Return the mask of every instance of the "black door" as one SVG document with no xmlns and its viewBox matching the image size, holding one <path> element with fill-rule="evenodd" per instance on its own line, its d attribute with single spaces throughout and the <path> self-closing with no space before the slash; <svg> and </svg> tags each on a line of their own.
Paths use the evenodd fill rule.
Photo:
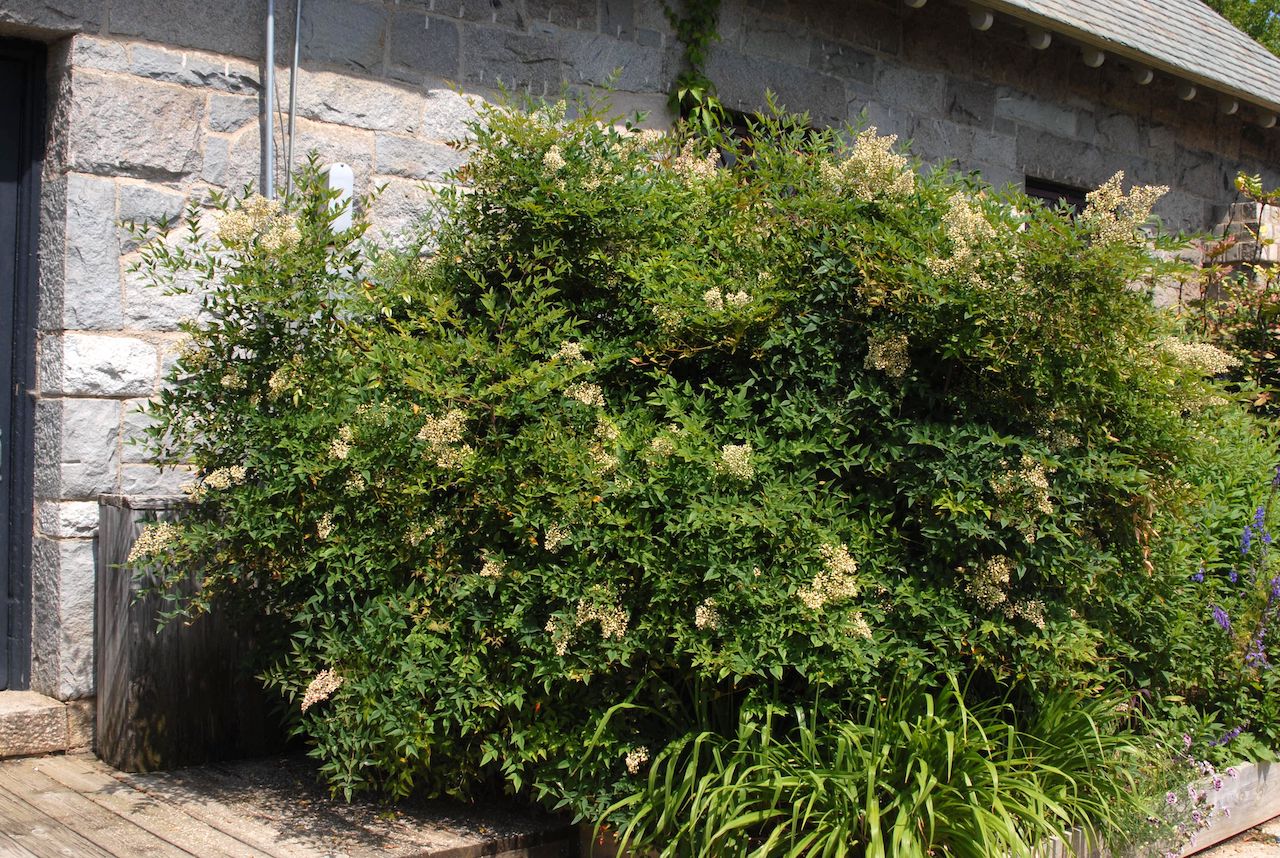
<svg viewBox="0 0 1280 858">
<path fill-rule="evenodd" d="M 44 83 L 44 54 L 42 46 L 0 40 L 0 591 L 5 597 L 4 609 L 0 611 L 0 639 L 5 645 L 4 659 L 0 659 L 0 689 L 25 688 L 29 684 L 30 644 L 30 564 L 32 497 L 32 410 L 28 392 L 33 384 L 36 209 L 43 137 L 42 98 Z"/>
</svg>

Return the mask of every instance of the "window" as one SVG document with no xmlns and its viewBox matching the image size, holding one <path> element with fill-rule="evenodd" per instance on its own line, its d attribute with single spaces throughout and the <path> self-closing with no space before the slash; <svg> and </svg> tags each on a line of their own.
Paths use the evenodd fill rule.
<svg viewBox="0 0 1280 858">
<path fill-rule="evenodd" d="M 1074 214 L 1078 214 L 1085 208 L 1087 189 L 1075 187 L 1052 181 L 1026 176 L 1024 185 L 1026 195 L 1044 201 L 1045 205 L 1052 208 L 1062 204 L 1069 206 Z"/>
</svg>

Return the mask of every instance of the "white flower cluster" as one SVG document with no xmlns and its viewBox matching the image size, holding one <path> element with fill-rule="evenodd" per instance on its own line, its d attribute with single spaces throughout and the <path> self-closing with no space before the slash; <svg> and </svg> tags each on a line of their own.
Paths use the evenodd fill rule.
<svg viewBox="0 0 1280 858">
<path fill-rule="evenodd" d="M 492 555 L 485 551 L 483 555 L 483 562 L 479 574 L 482 577 L 498 579 L 504 576 L 506 566 L 505 562 L 499 558 Z"/>
<path fill-rule="evenodd" d="M 644 764 L 648 762 L 650 758 L 648 747 L 641 746 L 633 749 L 626 754 L 624 760 L 627 770 L 630 775 L 635 775 L 639 773 Z"/>
<path fill-rule="evenodd" d="M 820 553 L 823 559 L 823 568 L 814 577 L 811 583 L 798 591 L 798 597 L 810 610 L 819 611 L 827 604 L 839 602 L 856 596 L 860 590 L 857 579 L 858 564 L 844 544 L 825 544 L 820 547 Z"/>
<path fill-rule="evenodd" d="M 581 343 L 574 341 L 565 341 L 560 344 L 554 357 L 567 364 L 579 364 L 585 362 L 585 358 Z"/>
<path fill-rule="evenodd" d="M 580 627 L 591 622 L 598 622 L 602 634 L 606 638 L 621 639 L 626 633 L 629 623 L 629 615 L 615 599 L 580 599 L 577 606 L 576 625 Z"/>
<path fill-rule="evenodd" d="M 239 373 L 234 370 L 229 370 L 222 375 L 219 381 L 220 386 L 229 391 L 243 391 L 246 387 L 246 383 Z"/>
<path fill-rule="evenodd" d="M 686 142 L 680 153 L 672 160 L 671 165 L 673 171 L 689 180 L 706 180 L 714 177 L 718 173 L 720 162 L 720 154 L 714 150 L 703 156 L 696 155 L 694 140 Z"/>
<path fill-rule="evenodd" d="M 317 522 L 316 527 L 317 537 L 323 541 L 329 539 L 333 532 L 334 528 L 333 515 L 329 512 L 325 512 Z"/>
<path fill-rule="evenodd" d="M 244 200 L 238 209 L 226 211 L 220 216 L 217 229 L 217 237 L 227 247 L 242 246 L 257 238 L 262 248 L 272 253 L 286 251 L 297 245 L 301 238 L 295 219 L 291 216 L 281 212 L 279 200 L 269 200 L 259 195 L 254 195 Z"/>
<path fill-rule="evenodd" d="M 892 151 L 897 139 L 896 135 L 878 136 L 876 127 L 870 127 L 857 135 L 848 158 L 839 164 L 824 160 L 819 169 L 823 181 L 838 192 L 847 193 L 861 199 L 870 200 L 881 198 L 904 198 L 915 191 L 915 177 L 908 158 Z"/>
<path fill-rule="evenodd" d="M 301 711 L 305 712 L 313 706 L 330 698 L 344 682 L 344 678 L 331 669 L 325 669 L 317 674 L 309 683 L 305 691 L 301 706 Z"/>
<path fill-rule="evenodd" d="M 1100 244 L 1118 244 L 1134 242 L 1139 229 L 1150 219 L 1152 206 L 1170 190 L 1165 186 L 1134 186 L 1127 195 L 1122 191 L 1123 171 L 1119 171 L 1096 190 L 1086 194 L 1087 205 L 1079 220 L 1092 231 Z"/>
<path fill-rule="evenodd" d="M 676 448 L 674 439 L 670 434 L 664 433 L 656 436 L 649 441 L 649 448 L 652 453 L 663 458 L 671 456 L 675 452 Z"/>
<path fill-rule="evenodd" d="M 979 205 L 962 193 L 955 193 L 948 199 L 947 209 L 942 218 L 943 227 L 951 244 L 951 252 L 947 256 L 929 260 L 929 268 L 936 275 L 943 276 L 955 273 L 965 273 L 975 285 L 982 285 L 976 270 L 983 258 L 982 245 L 995 237 L 996 231 Z"/>
<path fill-rule="evenodd" d="M 906 335 L 897 334 L 878 333 L 872 335 L 868 341 L 868 351 L 864 364 L 866 368 L 880 371 L 892 378 L 902 378 L 910 368 L 909 345 Z"/>
<path fill-rule="evenodd" d="M 429 455 L 434 458 L 437 467 L 447 470 L 453 470 L 462 466 L 474 454 L 474 449 L 468 444 L 462 442 L 465 430 L 466 416 L 464 412 L 454 409 L 441 416 L 428 418 L 415 437 L 427 445 Z"/>
<path fill-rule="evenodd" d="M 413 524 L 407 530 L 405 536 L 405 541 L 410 545 L 415 547 L 420 544 L 426 538 L 434 535 L 444 524 L 444 520 L 442 516 L 438 516 L 426 524 Z"/>
<path fill-rule="evenodd" d="M 752 302 L 752 296 L 744 290 L 740 290 L 727 294 L 718 287 L 713 287 L 704 292 L 703 299 L 707 307 L 714 312 L 722 312 L 727 306 L 739 309 L 746 307 Z"/>
<path fill-rule="evenodd" d="M 551 553 L 557 553 L 570 535 L 570 530 L 560 525 L 556 524 L 547 527 L 543 539 L 543 546 L 545 550 Z"/>
<path fill-rule="evenodd" d="M 1195 369 L 1205 376 L 1216 376 L 1221 375 L 1241 364 L 1239 359 L 1210 344 L 1201 342 L 1187 343 L 1173 336 L 1166 336 L 1158 342 L 1159 348 L 1178 362 Z"/>
<path fill-rule="evenodd" d="M 289 391 L 300 387 L 302 361 L 300 356 L 296 355 L 289 362 L 276 369 L 268 379 L 268 391 L 270 398 L 274 399 Z"/>
<path fill-rule="evenodd" d="M 1018 468 L 1009 468 L 1007 462 L 1001 462 L 1005 469 L 1003 473 L 992 479 L 990 483 L 999 501 L 1014 508 L 1020 513 L 1033 512 L 1045 515 L 1052 515 L 1054 508 L 1050 499 L 1048 478 L 1044 466 L 1028 454 L 1023 453 Z"/>
<path fill-rule="evenodd" d="M 986 609 L 991 610 L 1007 601 L 1007 590 L 1014 567 L 1013 561 L 1007 556 L 999 555 L 986 560 L 977 572 L 969 576 L 965 584 L 965 591 Z"/>
<path fill-rule="evenodd" d="M 872 639 L 872 631 L 870 626 L 864 617 L 861 612 L 856 612 L 851 622 L 851 633 L 856 637 L 866 640 Z"/>
<path fill-rule="evenodd" d="M 175 543 L 181 530 L 176 525 L 166 522 L 155 522 L 146 525 L 134 542 L 125 562 L 134 563 L 148 557 L 153 557 L 165 551 Z"/>
<path fill-rule="evenodd" d="M 542 160 L 543 166 L 550 172 L 558 172 L 566 166 L 566 162 L 561 151 L 559 146 L 553 144 L 545 153 Z"/>
<path fill-rule="evenodd" d="M 1045 603 L 1040 600 L 1023 600 L 1005 606 L 1005 616 L 1011 619 L 1018 618 L 1026 620 L 1039 629 L 1044 629 L 1046 625 L 1045 614 Z"/>
<path fill-rule="evenodd" d="M 329 457 L 338 460 L 345 460 L 348 458 L 353 440 L 353 431 L 351 427 L 344 425 L 339 430 L 337 435 L 331 443 L 329 450 Z"/>
<path fill-rule="evenodd" d="M 566 397 L 574 399 L 590 407 L 604 408 L 605 403 L 601 387 L 597 384 L 586 382 L 581 382 L 567 387 L 564 393 Z"/>
<path fill-rule="evenodd" d="M 695 608 L 695 626 L 702 630 L 714 630 L 719 628 L 720 622 L 720 616 L 717 603 L 714 598 L 708 598 Z"/>
<path fill-rule="evenodd" d="M 754 465 L 752 461 L 753 447 L 748 443 L 738 445 L 732 444 L 726 444 L 721 447 L 720 457 L 716 465 L 718 471 L 740 481 L 750 481 L 755 475 Z"/>
</svg>

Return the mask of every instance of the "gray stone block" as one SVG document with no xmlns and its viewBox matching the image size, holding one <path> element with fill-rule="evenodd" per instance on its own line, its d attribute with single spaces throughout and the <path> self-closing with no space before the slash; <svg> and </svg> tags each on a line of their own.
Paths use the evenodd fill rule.
<svg viewBox="0 0 1280 858">
<path fill-rule="evenodd" d="M 955 122 L 986 128 L 992 127 L 995 111 L 996 89 L 991 85 L 981 82 L 950 78 L 946 82 L 945 100 L 946 106 L 946 117 Z"/>
<path fill-rule="evenodd" d="M 379 174 L 418 179 L 442 181 L 448 173 L 465 164 L 466 154 L 445 145 L 415 138 L 389 134 L 378 134 L 375 139 L 376 151 L 375 171 Z"/>
<path fill-rule="evenodd" d="M 121 253 L 129 253 L 136 249 L 140 243 L 127 226 L 130 222 L 140 228 L 146 227 L 154 232 L 163 231 L 180 219 L 186 207 L 186 196 L 182 193 L 148 183 L 133 181 L 120 181 L 117 186 L 119 227 L 118 240 Z"/>
<path fill-rule="evenodd" d="M 381 71 L 387 25 L 387 13 L 382 7 L 342 0 L 308 0 L 302 26 L 301 52 L 305 60 L 325 62 L 369 72 Z"/>
<path fill-rule="evenodd" d="M 127 71 L 129 67 L 128 49 L 126 43 L 82 34 L 77 34 L 72 40 L 68 61 L 71 66 L 90 68 L 107 71 Z"/>
<path fill-rule="evenodd" d="M 0 691 L 0 758 L 45 754 L 65 751 L 67 747 L 67 719 L 65 706 L 61 702 L 32 691 Z"/>
<path fill-rule="evenodd" d="M 369 190 L 369 183 L 372 172 L 374 149 L 374 134 L 370 131 L 299 119 L 297 123 L 298 142 L 295 146 L 295 160 L 300 163 L 314 151 L 321 165 L 343 161 L 351 166 L 355 174 L 357 195 Z M 239 140 L 244 141 L 249 135 L 241 135 Z M 257 148 L 256 137 L 252 147 Z"/>
<path fill-rule="evenodd" d="M 91 696 L 94 690 L 94 676 L 93 667 L 96 565 L 96 540 L 86 539 L 58 539 L 59 565 L 58 633 L 59 641 L 59 666 L 54 696 L 63 701 Z M 33 614 L 33 623 L 41 620 Z"/>
<path fill-rule="evenodd" d="M 873 83 L 876 67 L 875 57 L 871 54 L 840 42 L 824 40 L 815 41 L 810 52 L 810 64 L 818 70 L 851 81 L 867 84 Z"/>
<path fill-rule="evenodd" d="M 417 5 L 434 14 L 463 20 L 489 24 L 500 24 L 521 29 L 525 25 L 518 0 L 429 0 L 425 3 L 417 0 Z"/>
<path fill-rule="evenodd" d="M 1123 166 L 1099 147 L 1088 142 L 1065 138 L 1044 131 L 1024 127 L 1019 130 L 1016 139 L 1017 152 L 1016 167 L 1027 175 L 1075 186 L 1097 187 Z"/>
<path fill-rule="evenodd" d="M 404 86 L 336 73 L 318 72 L 299 75 L 298 112 L 301 117 L 339 126 L 406 133 L 414 133 L 420 121 L 424 103 L 423 95 Z"/>
<path fill-rule="evenodd" d="M 996 93 L 995 116 L 1012 120 L 1020 124 L 1047 131 L 1057 136 L 1069 138 L 1078 136 L 1078 117 L 1076 111 L 1054 102 L 1047 101 L 1037 96 L 1002 86 Z"/>
<path fill-rule="evenodd" d="M 726 105 L 739 110 L 756 111 L 765 107 L 765 90 L 772 91 L 783 106 L 796 111 L 807 110 L 814 125 L 824 126 L 843 123 L 847 117 L 848 105 L 844 84 L 838 78 L 771 60 L 762 60 L 715 46 L 711 52 L 707 66 L 707 74 L 716 84 L 721 98 Z"/>
<path fill-rule="evenodd" d="M 531 18 L 565 28 L 592 31 L 598 31 L 599 15 L 597 0 L 526 0 L 526 11 Z"/>
<path fill-rule="evenodd" d="M 94 501 L 46 501 L 39 504 L 39 522 L 40 532 L 46 536 L 58 538 L 75 537 L 90 538 L 97 535 L 98 527 L 98 503 Z"/>
<path fill-rule="evenodd" d="M 120 438 L 122 407 L 118 400 L 68 398 L 62 400 L 61 417 L 61 438 L 60 459 L 64 464 L 95 463 L 106 462 L 118 448 Z"/>
<path fill-rule="evenodd" d="M 163 332 L 178 331 L 180 321 L 196 318 L 201 310 L 201 294 L 197 292 L 168 293 L 165 289 L 148 283 L 139 272 L 127 272 L 124 277 L 124 289 L 123 314 L 127 329 Z M 183 278 L 183 285 L 189 285 L 192 278 Z"/>
<path fill-rule="evenodd" d="M 154 392 L 157 370 L 157 350 L 153 345 L 135 338 L 119 336 L 115 337 L 76 333 L 69 333 L 64 336 L 63 377 L 62 384 L 64 392 L 75 395 L 90 396 L 149 396 Z"/>
<path fill-rule="evenodd" d="M 90 698 L 70 700 L 66 704 L 67 726 L 67 751 L 89 750 L 94 743 L 95 727 L 95 701 Z"/>
<path fill-rule="evenodd" d="M 134 75 L 158 81 L 196 87 L 206 87 L 234 93 L 255 93 L 260 89 L 256 68 L 244 63 L 206 54 L 170 50 L 148 45 L 134 45 L 132 51 L 130 70 Z"/>
<path fill-rule="evenodd" d="M 561 54 L 557 38 L 539 33 L 523 34 L 490 27 L 475 27 L 468 33 L 463 55 L 463 76 L 469 82 L 493 86 L 500 85 L 514 89 L 528 89 L 539 95 L 555 93 L 561 85 Z"/>
<path fill-rule="evenodd" d="M 476 96 L 467 96 L 451 89 L 436 88 L 427 90 L 424 94 L 426 99 L 421 126 L 418 137 L 442 141 L 461 139 L 466 135 L 466 123 L 473 121 L 476 117 L 476 103 L 481 100 Z"/>
<path fill-rule="evenodd" d="M 627 92 L 651 92 L 665 90 L 666 86 L 663 76 L 663 56 L 661 52 L 603 35 L 565 32 L 562 36 L 564 75 L 570 83 L 603 86 Z"/>
<path fill-rule="evenodd" d="M 600 9 L 600 32 L 607 36 L 627 40 L 633 40 L 635 36 L 634 21 L 635 17 L 634 0 L 601 0 Z"/>
<path fill-rule="evenodd" d="M 123 464 L 137 464 L 150 462 L 148 429 L 155 424 L 155 420 L 147 410 L 150 400 L 142 398 L 124 401 L 121 444 L 122 460 Z"/>
<path fill-rule="evenodd" d="M 0 6 L 0 23 L 57 32 L 70 32 L 84 30 L 98 31 L 105 16 L 106 4 L 103 0 L 34 0 L 33 2 L 9 3 Z"/>
<path fill-rule="evenodd" d="M 161 469 L 153 464 L 126 464 L 121 467 L 120 492 L 130 497 L 162 497 L 181 496 L 183 492 L 182 487 L 193 482 L 193 474 L 189 469 L 178 467 Z"/>
<path fill-rule="evenodd" d="M 261 101 L 256 97 L 216 94 L 210 97 L 208 123 L 210 130 L 224 133 L 235 132 L 258 120 Z"/>
<path fill-rule="evenodd" d="M 458 25 L 452 21 L 406 10 L 394 12 L 389 29 L 391 73 L 401 78 L 409 75 L 419 82 L 427 75 L 452 78 L 458 75 L 461 49 Z"/>
<path fill-rule="evenodd" d="M 79 71 L 74 74 L 69 126 L 68 165 L 74 171 L 162 179 L 182 178 L 199 168 L 200 144 L 204 97 L 200 91 L 158 84 L 136 78 L 105 77 L 95 72 Z"/>
<path fill-rule="evenodd" d="M 214 7 L 204 0 L 129 0 L 111 3 L 109 32 L 113 34 L 139 37 L 155 42 L 256 59 L 263 56 L 265 5 L 261 0 L 222 0 Z M 284 14 L 284 4 L 277 4 L 277 51 L 282 52 L 291 41 L 293 13 Z"/>
<path fill-rule="evenodd" d="M 62 317 L 66 251 L 66 198 L 67 180 L 66 175 L 60 174 L 42 181 L 41 190 L 39 228 L 37 326 L 40 331 L 60 331 L 64 328 Z"/>
<path fill-rule="evenodd" d="M 922 71 L 894 62 L 885 62 L 880 65 L 875 83 L 877 100 L 883 103 L 909 109 L 918 114 L 938 116 L 943 114 L 944 104 L 945 78 L 941 73 Z"/>
<path fill-rule="evenodd" d="M 808 30 L 800 21 L 754 14 L 745 20 L 741 37 L 741 51 L 749 55 L 765 57 L 797 65 L 809 65 L 812 39 Z"/>
<path fill-rule="evenodd" d="M 201 176 L 209 183 L 238 193 L 247 185 L 259 186 L 259 163 L 260 139 L 256 129 L 247 129 L 230 138 L 207 135 Z M 306 150 L 295 147 L 295 158 L 301 160 L 306 154 Z"/>
<path fill-rule="evenodd" d="M 1176 148 L 1175 164 L 1176 176 L 1175 186 L 1178 190 L 1208 199 L 1231 198 L 1235 196 L 1234 181 L 1236 173 L 1232 166 L 1222 158 L 1212 153 L 1192 150 L 1180 146 Z"/>
<path fill-rule="evenodd" d="M 115 330 L 121 327 L 118 253 L 119 246 L 115 214 L 115 183 L 109 179 L 101 179 L 74 173 L 67 176 L 65 265 L 62 294 L 62 319 L 64 328 L 86 330 Z"/>
<path fill-rule="evenodd" d="M 661 48 L 663 45 L 663 37 L 661 33 L 655 30 L 647 28 L 641 28 L 636 31 L 635 42 L 643 47 L 656 48 Z"/>
</svg>

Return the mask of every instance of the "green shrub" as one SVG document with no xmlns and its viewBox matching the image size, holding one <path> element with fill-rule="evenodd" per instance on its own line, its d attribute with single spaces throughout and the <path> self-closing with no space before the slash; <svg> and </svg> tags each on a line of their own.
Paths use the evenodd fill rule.
<svg viewBox="0 0 1280 858">
<path fill-rule="evenodd" d="M 363 227 L 332 236 L 326 195 L 304 177 L 304 196 L 286 212 L 255 198 L 227 206 L 213 235 L 150 245 L 143 262 L 155 275 L 194 270 L 205 307 L 154 411 L 156 452 L 195 467 L 197 505 L 178 528 L 148 536 L 152 561 L 207 570 L 190 610 L 221 598 L 268 617 L 279 636 L 266 653 L 265 680 L 287 700 L 335 789 L 472 794 L 487 787 L 522 792 L 590 819 L 637 789 L 647 757 L 695 728 L 732 734 L 741 709 L 860 697 L 899 667 L 975 673 L 974 692 L 1000 701 L 1014 687 L 1028 718 L 1057 695 L 1116 687 L 1152 696 L 1164 718 L 1197 686 L 1199 713 L 1210 719 L 1219 693 L 1196 657 L 1212 618 L 1192 575 L 1202 563 L 1221 569 L 1239 537 L 1230 509 L 1265 488 L 1274 449 L 1211 383 L 1222 353 L 1178 340 L 1173 324 L 1129 284 L 1155 273 L 1140 227 L 1157 192 L 1107 183 L 1081 219 L 982 190 L 943 170 L 924 174 L 871 130 L 843 139 L 786 117 L 764 118 L 726 170 L 706 143 L 644 134 L 544 107 L 532 113 L 490 107 L 472 130 L 471 161 L 403 248 L 383 251 L 359 242 Z"/>
<path fill-rule="evenodd" d="M 970 704 L 954 677 L 937 682 L 910 675 L 866 695 L 852 707 L 834 707 L 836 715 L 814 711 L 745 713 L 732 740 L 709 733 L 691 734 L 672 743 L 655 759 L 644 788 L 617 807 L 630 820 L 619 833 L 620 844 L 641 854 L 647 849 L 663 856 L 701 855 L 878 856 L 921 858 L 932 855 L 972 856 L 1029 855 L 1051 837 L 1101 842 L 1147 808 L 1134 788 L 1134 774 L 1151 750 L 1124 730 L 1117 699 L 1086 700 L 1072 694 L 1054 695 L 1028 725 L 1013 705 L 980 701 Z"/>
</svg>

